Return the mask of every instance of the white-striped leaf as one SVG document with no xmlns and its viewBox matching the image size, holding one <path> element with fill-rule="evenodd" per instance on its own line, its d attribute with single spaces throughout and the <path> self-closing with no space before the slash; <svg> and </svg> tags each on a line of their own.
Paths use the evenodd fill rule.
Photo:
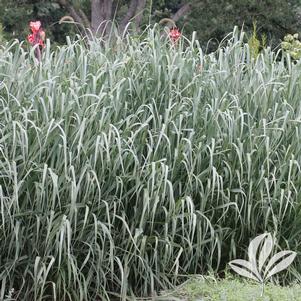
<svg viewBox="0 0 301 301">
<path fill-rule="evenodd" d="M 230 267 L 237 273 L 242 276 L 245 277 L 252 279 L 258 282 L 262 282 L 262 278 L 261 277 L 258 273 L 255 265 L 255 269 L 254 266 L 248 261 L 240 259 L 239 259 L 229 262 Z"/>
<path fill-rule="evenodd" d="M 254 269 L 256 269 L 257 273 L 259 273 L 257 269 L 257 255 L 259 247 L 262 242 L 268 235 L 268 233 L 265 233 L 260 235 L 255 238 L 250 242 L 248 250 L 248 254 L 249 260 Z"/>
<path fill-rule="evenodd" d="M 273 248 L 274 243 L 272 237 L 273 236 L 269 233 L 268 233 L 265 239 L 264 243 L 262 247 L 259 255 L 258 266 L 259 273 L 261 273 L 262 269 L 264 265 L 271 253 Z"/>
<path fill-rule="evenodd" d="M 264 277 L 265 279 L 266 280 L 275 274 L 285 269 L 292 263 L 296 256 L 296 252 L 290 251 L 281 251 L 273 256 L 269 262 L 266 268 L 265 273 L 266 277 Z M 275 263 L 279 261 L 282 257 L 283 259 L 279 263 L 274 266 Z M 273 265 L 274 267 L 272 268 Z"/>
</svg>

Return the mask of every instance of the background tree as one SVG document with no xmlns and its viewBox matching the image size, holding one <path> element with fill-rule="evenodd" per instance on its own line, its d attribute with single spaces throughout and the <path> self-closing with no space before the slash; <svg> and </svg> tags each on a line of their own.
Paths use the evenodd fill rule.
<svg viewBox="0 0 301 301">
<path fill-rule="evenodd" d="M 177 1 L 162 1 L 154 2 L 146 0 L 132 0 L 128 1 L 116 0 L 95 0 L 83 1 L 81 6 L 69 0 L 56 0 L 70 15 L 75 21 L 81 24 L 86 28 L 90 29 L 95 34 L 102 34 L 108 31 L 109 27 L 105 22 L 111 20 L 116 20 L 119 26 L 120 32 L 123 32 L 130 21 L 135 25 L 136 30 L 139 30 L 146 12 L 150 16 L 159 9 L 163 9 L 168 6 L 175 12 L 169 17 L 177 21 L 182 17 L 190 13 L 192 5 L 197 2 L 193 0 L 181 2 Z"/>
<path fill-rule="evenodd" d="M 198 36 L 204 47 L 211 38 L 210 49 L 214 49 L 221 39 L 233 29 L 234 25 L 243 26 L 246 31 L 252 31 L 253 22 L 256 21 L 259 32 L 267 34 L 268 42 L 274 46 L 278 44 L 285 34 L 298 32 L 300 24 L 300 3 L 296 0 L 291 1 L 273 0 L 228 0 L 224 1 L 216 0 L 190 0 L 186 1 L 180 0 L 0 0 L 0 21 L 3 26 L 4 34 L 7 39 L 15 38 L 24 39 L 28 31 L 28 21 L 35 19 L 40 19 L 47 31 L 47 36 L 57 43 L 65 43 L 65 35 L 73 35 L 76 31 L 76 27 L 67 24 L 59 25 L 58 20 L 65 15 L 69 15 L 77 22 L 88 28 L 95 34 L 106 34 L 111 27 L 104 21 L 113 20 L 119 25 L 120 32 L 124 30 L 130 20 L 134 27 L 138 31 L 150 22 L 154 23 L 165 17 L 174 19 L 183 32 L 188 35 L 193 31 L 197 31 Z"/>
</svg>

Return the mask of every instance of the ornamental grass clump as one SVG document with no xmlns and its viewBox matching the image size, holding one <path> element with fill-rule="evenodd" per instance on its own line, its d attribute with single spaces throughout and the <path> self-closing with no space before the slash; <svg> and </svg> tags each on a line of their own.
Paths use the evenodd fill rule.
<svg viewBox="0 0 301 301">
<path fill-rule="evenodd" d="M 228 42 L 215 53 L 204 54 L 198 41 L 186 39 L 176 47 L 156 28 L 146 30 L 140 41 L 128 35 L 99 43 L 95 39 L 87 48 L 84 41 L 67 39 L 67 44 L 52 51 L 46 46 L 41 65 L 29 68 L 32 58 L 17 41 L 0 48 L 0 283 L 0 300 L 9 295 L 16 300 L 126 300 L 127 296 L 146 296 L 180 283 L 190 274 L 221 271 L 230 260 L 243 257 L 250 238 L 266 231 L 275 233 L 280 248 L 299 252 L 301 248 L 300 205 L 300 163 L 301 66 L 287 61 L 268 49 L 262 51 L 256 61 L 252 60 L 248 46 L 243 43 L 243 34 L 236 31 L 228 38 Z M 297 255 L 293 268 L 280 275 L 279 281 L 291 281 L 300 271 L 300 259 Z"/>
</svg>

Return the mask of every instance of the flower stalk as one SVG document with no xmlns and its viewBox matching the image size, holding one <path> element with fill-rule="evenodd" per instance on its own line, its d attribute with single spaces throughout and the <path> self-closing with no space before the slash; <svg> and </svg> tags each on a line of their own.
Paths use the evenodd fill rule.
<svg viewBox="0 0 301 301">
<path fill-rule="evenodd" d="M 44 43 L 45 39 L 45 33 L 43 29 L 41 27 L 41 23 L 40 21 L 36 21 L 34 22 L 30 22 L 29 26 L 32 33 L 28 35 L 27 39 L 30 44 L 35 47 L 36 45 L 35 52 L 35 56 L 39 62 L 41 61 L 42 51 L 42 49 L 46 47 Z"/>
</svg>

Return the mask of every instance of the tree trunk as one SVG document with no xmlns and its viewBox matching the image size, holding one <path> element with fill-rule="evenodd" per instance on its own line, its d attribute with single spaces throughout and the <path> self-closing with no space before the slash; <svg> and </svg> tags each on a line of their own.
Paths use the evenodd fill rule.
<svg viewBox="0 0 301 301">
<path fill-rule="evenodd" d="M 146 0 L 139 0 L 139 1 L 136 12 L 135 20 L 136 30 L 139 31 L 140 31 L 140 27 L 143 16 L 143 14 L 146 4 Z"/>
<path fill-rule="evenodd" d="M 191 3 L 186 3 L 182 5 L 178 10 L 172 17 L 172 20 L 176 22 L 182 17 L 190 13 L 191 9 Z"/>
<path fill-rule="evenodd" d="M 127 12 L 123 18 L 120 24 L 119 30 L 121 34 L 122 33 L 123 33 L 126 27 L 130 21 L 131 19 L 135 14 L 137 7 L 138 0 L 131 0 L 130 4 L 128 8 Z"/>
<path fill-rule="evenodd" d="M 67 0 L 58 0 L 58 2 L 61 6 L 66 8 L 66 9 L 70 15 L 74 20 L 76 23 L 80 24 L 85 28 L 90 28 L 90 23 L 87 17 L 84 12 L 80 9 L 75 9 L 75 7 Z"/>
<path fill-rule="evenodd" d="M 111 0 L 91 0 L 91 27 L 92 33 L 96 36 L 105 36 L 109 31 L 111 27 L 108 21 L 112 21 L 112 11 L 113 1 Z"/>
<path fill-rule="evenodd" d="M 146 0 L 131 0 L 130 4 L 129 4 L 127 12 L 121 22 L 119 28 L 119 32 L 122 34 L 126 28 L 129 22 L 133 19 L 134 23 L 135 21 L 136 30 L 139 31 L 139 29 L 142 19 L 143 15 L 143 11 L 145 8 L 146 4 Z"/>
</svg>

